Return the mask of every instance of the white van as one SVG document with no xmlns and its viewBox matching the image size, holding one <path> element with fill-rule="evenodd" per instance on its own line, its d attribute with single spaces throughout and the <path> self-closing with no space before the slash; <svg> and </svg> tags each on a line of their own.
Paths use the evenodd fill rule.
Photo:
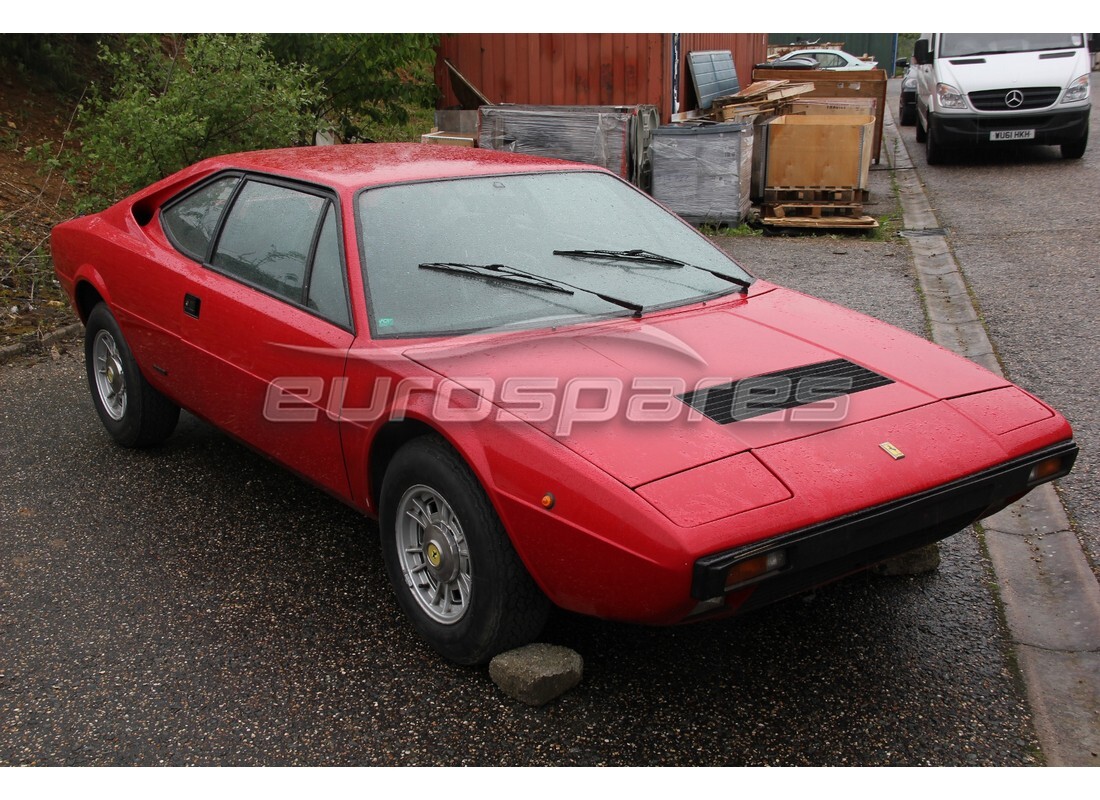
<svg viewBox="0 0 1100 800">
<path fill-rule="evenodd" d="M 1090 58 L 1084 33 L 946 33 L 921 35 L 915 45 L 913 59 L 917 67 L 917 141 L 926 143 L 928 164 L 940 163 L 947 150 L 962 144 L 1021 142 L 1060 146 L 1063 158 L 1081 159 L 1087 144 L 1090 108 L 1089 72 Z"/>
</svg>

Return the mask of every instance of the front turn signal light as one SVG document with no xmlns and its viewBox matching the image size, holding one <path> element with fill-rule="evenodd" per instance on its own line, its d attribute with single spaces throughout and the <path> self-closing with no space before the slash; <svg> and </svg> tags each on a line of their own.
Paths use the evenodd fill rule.
<svg viewBox="0 0 1100 800">
<path fill-rule="evenodd" d="M 787 559 L 785 551 L 777 550 L 737 562 L 730 567 L 726 575 L 725 588 L 728 590 L 778 571 L 782 570 L 787 564 Z"/>
<path fill-rule="evenodd" d="M 1068 469 L 1065 460 L 1060 456 L 1055 456 L 1045 459 L 1034 465 L 1029 472 L 1027 485 L 1031 487 L 1050 480 L 1068 473 Z"/>
</svg>

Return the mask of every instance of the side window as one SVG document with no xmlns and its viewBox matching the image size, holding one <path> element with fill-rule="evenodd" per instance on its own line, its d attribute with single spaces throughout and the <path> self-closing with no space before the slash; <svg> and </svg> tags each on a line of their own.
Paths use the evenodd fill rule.
<svg viewBox="0 0 1100 800">
<path fill-rule="evenodd" d="M 308 258 L 322 209 L 326 202 L 324 198 L 285 187 L 250 180 L 239 192 L 221 232 L 211 263 L 228 274 L 252 285 L 299 304 L 303 302 Z"/>
<path fill-rule="evenodd" d="M 344 327 L 350 327 L 346 287 L 343 263 L 340 256 L 339 235 L 335 210 L 332 204 L 329 204 L 317 244 L 309 283 L 307 305 L 326 318 Z"/>
<path fill-rule="evenodd" d="M 210 243 L 223 210 L 239 180 L 237 175 L 217 180 L 168 207 L 162 214 L 162 224 L 174 246 L 186 255 L 202 263 L 206 258 Z"/>
</svg>

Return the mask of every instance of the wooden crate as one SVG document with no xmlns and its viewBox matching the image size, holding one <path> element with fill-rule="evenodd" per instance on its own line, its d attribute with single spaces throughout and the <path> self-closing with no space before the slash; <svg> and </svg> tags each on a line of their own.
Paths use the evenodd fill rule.
<svg viewBox="0 0 1100 800">
<path fill-rule="evenodd" d="M 798 116 L 787 115 L 775 118 L 765 126 L 763 189 L 782 189 L 790 187 L 827 187 L 857 189 L 867 189 L 873 146 L 874 118 L 866 115 L 820 115 Z"/>
<path fill-rule="evenodd" d="M 873 98 L 805 98 L 800 97 L 783 103 L 780 113 L 787 114 L 800 114 L 857 115 L 878 116 L 877 100 Z"/>
<path fill-rule="evenodd" d="M 434 131 L 430 133 L 422 134 L 421 139 L 421 144 L 446 145 L 464 147 L 477 147 L 477 133 L 471 133 L 454 132 L 444 131 Z"/>
<path fill-rule="evenodd" d="M 807 96 L 815 99 L 826 98 L 875 98 L 878 111 L 874 130 L 873 157 L 875 163 L 879 162 L 881 151 L 883 118 L 886 101 L 887 73 L 882 69 L 847 71 L 760 69 L 753 69 L 753 81 L 768 80 L 788 80 L 792 82 L 812 82 L 816 89 Z"/>
</svg>

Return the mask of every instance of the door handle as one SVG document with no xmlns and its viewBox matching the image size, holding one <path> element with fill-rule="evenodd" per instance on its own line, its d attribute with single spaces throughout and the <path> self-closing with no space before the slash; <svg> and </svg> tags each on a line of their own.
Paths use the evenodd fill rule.
<svg viewBox="0 0 1100 800">
<path fill-rule="evenodd" d="M 183 306 L 185 314 L 197 319 L 200 314 L 201 301 L 199 297 L 188 293 L 189 294 L 185 294 Z"/>
</svg>

